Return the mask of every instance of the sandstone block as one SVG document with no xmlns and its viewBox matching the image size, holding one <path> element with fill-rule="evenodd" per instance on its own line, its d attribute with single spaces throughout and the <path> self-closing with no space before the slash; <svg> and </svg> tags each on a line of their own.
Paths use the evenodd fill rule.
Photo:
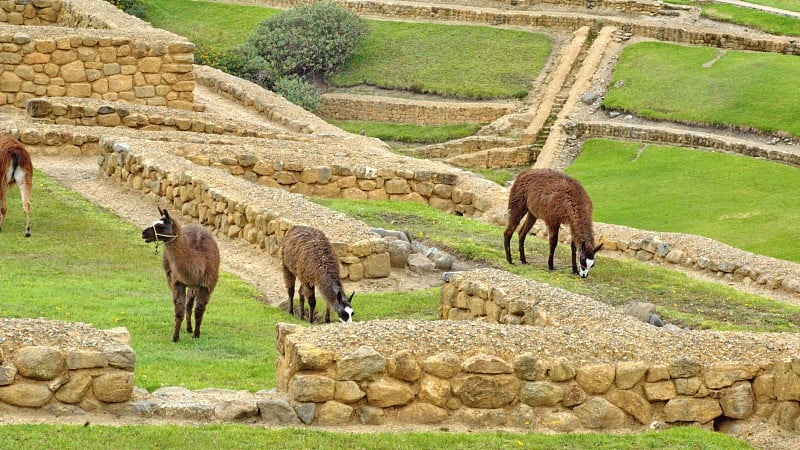
<svg viewBox="0 0 800 450">
<path fill-rule="evenodd" d="M 594 429 L 616 429 L 625 426 L 627 421 L 625 413 L 619 408 L 615 406 L 607 400 L 601 397 L 593 397 L 585 403 L 574 408 L 573 410 L 575 414 L 587 428 Z"/>
<path fill-rule="evenodd" d="M 408 404 L 414 397 L 414 392 L 408 384 L 398 380 L 383 378 L 369 384 L 367 388 L 367 397 L 369 404 L 375 406 L 383 408 Z"/>
<path fill-rule="evenodd" d="M 419 398 L 432 404 L 441 407 L 445 407 L 451 396 L 451 389 L 450 382 L 444 379 L 429 375 L 424 375 L 420 381 L 420 385 Z"/>
<path fill-rule="evenodd" d="M 554 406 L 560 402 L 564 395 L 564 390 L 559 386 L 550 382 L 544 381 L 538 382 L 523 382 L 520 392 L 520 401 L 532 407 L 547 406 Z"/>
<path fill-rule="evenodd" d="M 386 371 L 386 362 L 384 357 L 370 347 L 366 346 L 362 346 L 353 352 L 343 357 L 337 364 L 338 376 L 338 380 L 353 380 L 357 381 L 373 379 L 378 375 Z"/>
<path fill-rule="evenodd" d="M 64 354 L 58 348 L 45 346 L 29 346 L 20 348 L 14 355 L 14 363 L 20 375 L 35 380 L 52 380 L 63 371 L 67 368 Z"/>
<path fill-rule="evenodd" d="M 400 422 L 414 424 L 433 424 L 442 422 L 448 419 L 448 413 L 446 409 L 428 403 L 416 402 L 402 408 L 398 412 L 398 419 Z"/>
<path fill-rule="evenodd" d="M 633 417 L 642 424 L 649 425 L 651 418 L 651 406 L 649 402 L 640 395 L 632 391 L 626 390 L 616 390 L 608 394 L 608 400 L 614 405 Z"/>
<path fill-rule="evenodd" d="M 317 408 L 315 419 L 319 425 L 343 425 L 349 422 L 353 414 L 354 410 L 352 407 L 333 400 L 326 402 Z"/>
<path fill-rule="evenodd" d="M 504 360 L 494 355 L 478 354 L 466 359 L 462 364 L 463 371 L 468 373 L 491 374 L 507 374 L 513 372 L 511 365 Z"/>
<path fill-rule="evenodd" d="M 437 377 L 447 379 L 451 378 L 460 373 L 461 366 L 460 361 L 454 353 L 450 352 L 444 352 L 430 356 L 423 361 L 422 365 L 425 371 L 426 372 Z"/>
<path fill-rule="evenodd" d="M 388 359 L 387 369 L 389 374 L 393 377 L 405 381 L 415 381 L 420 378 L 422 370 L 419 364 L 411 352 L 407 350 L 401 350 Z"/>
<path fill-rule="evenodd" d="M 354 403 L 363 398 L 367 394 L 361 390 L 357 383 L 353 381 L 337 381 L 335 387 L 334 400 L 345 404 Z"/>
<path fill-rule="evenodd" d="M 583 389 L 589 394 L 601 394 L 606 392 L 610 389 L 614 382 L 615 370 L 613 366 L 609 364 L 601 364 L 597 365 L 585 366 L 579 368 L 576 372 L 576 380 Z"/>
<path fill-rule="evenodd" d="M 130 400 L 133 392 L 133 373 L 126 371 L 114 371 L 112 372 L 107 372 L 95 378 L 92 384 L 92 390 L 96 399 L 104 402 L 113 403 L 125 402 Z"/>
<path fill-rule="evenodd" d="M 618 388 L 624 390 L 632 388 L 644 378 L 648 368 L 646 364 L 642 362 L 622 362 L 617 365 L 616 370 L 615 381 Z"/>
<path fill-rule="evenodd" d="M 318 403 L 333 400 L 335 391 L 335 380 L 321 375 L 308 374 L 295 374 L 292 378 L 289 384 L 289 394 L 295 401 L 302 402 L 313 402 Z"/>
<path fill-rule="evenodd" d="M 8 386 L 0 387 L 0 401 L 14 406 L 39 408 L 48 403 L 52 397 L 52 393 L 46 384 L 39 384 L 24 382 L 18 382 Z"/>
<path fill-rule="evenodd" d="M 500 408 L 508 405 L 516 399 L 520 386 L 520 382 L 514 375 L 480 375 L 475 374 L 464 376 L 453 381 L 453 392 L 465 406 L 477 408 Z"/>
<path fill-rule="evenodd" d="M 705 398 L 706 399 L 684 398 L 673 398 L 666 403 L 664 410 L 665 420 L 668 422 L 693 422 L 706 423 L 723 414 L 723 412 L 719 404 L 716 400 Z"/>
<path fill-rule="evenodd" d="M 76 375 L 72 375 L 67 383 L 62 386 L 56 393 L 56 399 L 64 403 L 73 404 L 80 403 L 91 386 L 92 378 L 89 374 L 78 374 Z"/>
<path fill-rule="evenodd" d="M 737 419 L 748 419 L 755 411 L 755 395 L 750 384 L 745 381 L 740 381 L 729 387 L 722 390 L 722 395 L 719 400 L 720 405 L 726 417 Z"/>
</svg>

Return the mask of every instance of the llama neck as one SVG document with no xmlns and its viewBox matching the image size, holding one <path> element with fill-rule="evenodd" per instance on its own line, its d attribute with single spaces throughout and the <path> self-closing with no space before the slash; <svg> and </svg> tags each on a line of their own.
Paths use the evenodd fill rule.
<svg viewBox="0 0 800 450">
<path fill-rule="evenodd" d="M 173 221 L 172 224 L 172 237 L 168 240 L 164 242 L 165 246 L 169 246 L 174 248 L 182 245 L 185 246 L 185 241 L 182 239 L 178 239 L 181 237 L 182 231 L 181 226 L 177 222 Z"/>
</svg>

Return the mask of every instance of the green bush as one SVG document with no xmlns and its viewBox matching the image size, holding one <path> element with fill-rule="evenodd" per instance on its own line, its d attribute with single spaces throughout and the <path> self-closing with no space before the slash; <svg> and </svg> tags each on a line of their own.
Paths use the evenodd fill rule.
<svg viewBox="0 0 800 450">
<path fill-rule="evenodd" d="M 314 111 L 319 107 L 321 100 L 321 95 L 318 89 L 314 85 L 297 75 L 289 75 L 278 78 L 275 82 L 274 87 L 274 91 L 281 95 L 291 102 L 309 111 Z"/>
<path fill-rule="evenodd" d="M 284 75 L 294 74 L 306 76 L 328 76 L 353 54 L 367 30 L 365 22 L 354 13 L 328 2 L 310 3 L 283 12 L 264 21 L 249 42 L 265 60 L 280 73 Z"/>
<path fill-rule="evenodd" d="M 131 15 L 141 18 L 145 17 L 145 9 L 140 0 L 105 0 L 118 8 Z"/>
</svg>

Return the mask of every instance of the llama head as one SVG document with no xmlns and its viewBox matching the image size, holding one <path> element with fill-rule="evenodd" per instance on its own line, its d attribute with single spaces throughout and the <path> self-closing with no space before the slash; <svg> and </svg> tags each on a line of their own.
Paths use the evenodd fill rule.
<svg viewBox="0 0 800 450">
<path fill-rule="evenodd" d="M 603 248 L 603 244 L 596 246 L 592 243 L 583 242 L 580 248 L 579 257 L 579 274 L 581 278 L 585 278 L 588 276 L 589 270 L 595 263 L 595 254 Z"/>
<path fill-rule="evenodd" d="M 355 292 L 354 292 L 347 298 L 343 292 L 339 291 L 337 294 L 337 303 L 334 309 L 339 316 L 341 322 L 352 322 L 352 318 L 354 314 L 354 310 L 351 305 Z"/>
<path fill-rule="evenodd" d="M 169 241 L 175 238 L 174 227 L 174 223 L 166 210 L 161 210 L 159 207 L 159 213 L 161 214 L 161 218 L 149 226 L 142 230 L 142 237 L 146 243 L 157 241 Z"/>
</svg>

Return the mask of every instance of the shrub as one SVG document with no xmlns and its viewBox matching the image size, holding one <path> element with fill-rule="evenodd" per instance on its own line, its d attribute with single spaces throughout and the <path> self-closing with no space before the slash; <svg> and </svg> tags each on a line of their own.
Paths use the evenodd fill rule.
<svg viewBox="0 0 800 450">
<path fill-rule="evenodd" d="M 291 102 L 309 111 L 314 111 L 319 107 L 321 100 L 319 91 L 314 85 L 297 75 L 287 75 L 277 79 L 274 84 L 274 91 L 281 95 Z"/>
<path fill-rule="evenodd" d="M 248 44 L 243 44 L 220 55 L 215 66 L 221 70 L 256 83 L 268 89 L 273 89 L 275 81 L 281 74 L 276 71 L 263 57 L 261 57 L 253 46 Z"/>
<path fill-rule="evenodd" d="M 280 73 L 284 75 L 294 74 L 313 77 L 329 75 L 353 54 L 362 38 L 367 32 L 366 23 L 354 13 L 328 2 L 310 3 L 283 12 L 262 22 L 249 42 L 257 51 L 259 55 Z"/>
<path fill-rule="evenodd" d="M 141 0 L 105 0 L 118 8 L 131 15 L 141 18 L 145 17 L 145 11 L 144 6 L 141 2 Z"/>
</svg>

